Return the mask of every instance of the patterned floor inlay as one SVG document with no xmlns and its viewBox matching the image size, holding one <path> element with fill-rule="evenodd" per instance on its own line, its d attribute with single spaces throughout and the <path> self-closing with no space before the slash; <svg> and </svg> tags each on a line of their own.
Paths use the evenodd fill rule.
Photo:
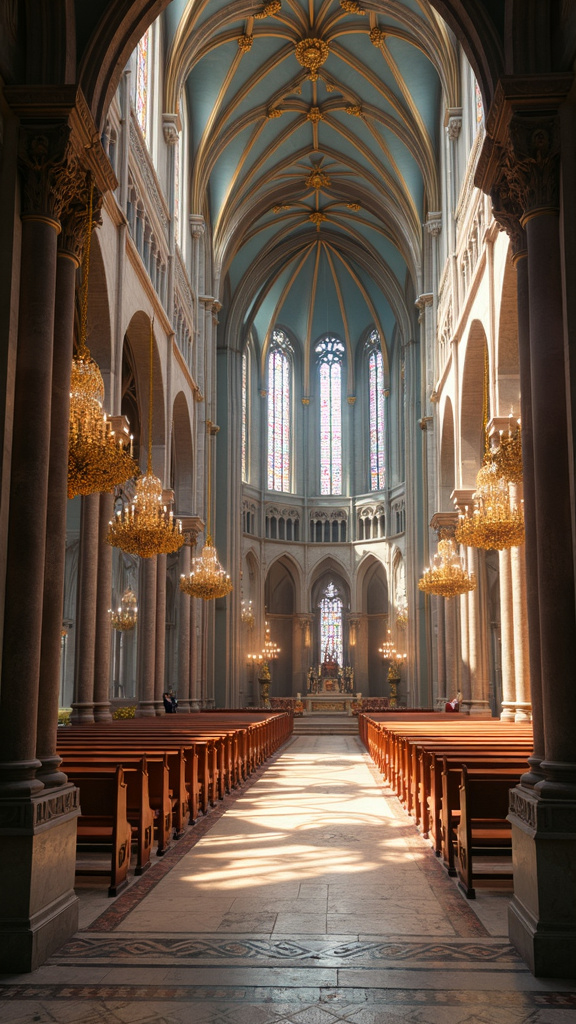
<svg viewBox="0 0 576 1024">
<path fill-rule="evenodd" d="M 185 938 L 163 936 L 118 938 L 97 938 L 93 936 L 82 935 L 72 941 L 50 959 L 49 963 L 63 965 L 90 965 L 112 963 L 116 965 L 158 964 L 215 963 L 271 962 L 328 964 L 352 962 L 357 965 L 368 966 L 390 962 L 458 964 L 501 963 L 512 964 L 518 969 L 523 969 L 523 963 L 514 949 L 507 943 L 493 941 L 485 943 L 457 942 L 413 942 L 381 940 L 331 945 L 324 942 L 253 940 L 239 938 L 232 940 Z"/>
</svg>

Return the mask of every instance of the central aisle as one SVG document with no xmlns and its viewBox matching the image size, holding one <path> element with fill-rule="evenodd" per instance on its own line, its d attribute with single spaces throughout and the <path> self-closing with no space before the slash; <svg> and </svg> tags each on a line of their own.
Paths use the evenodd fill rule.
<svg viewBox="0 0 576 1024">
<path fill-rule="evenodd" d="M 239 792 L 200 822 L 125 893 L 112 902 L 73 939 L 34 974 L 2 979 L 0 986 L 0 1021 L 15 1024 L 67 1022 L 82 1024 L 320 1024 L 572 1024 L 576 1019 L 576 984 L 535 980 L 506 939 L 506 896 L 481 894 L 475 910 L 460 894 L 391 794 L 383 792 L 380 778 L 356 737 L 328 735 L 295 738 Z"/>
</svg>

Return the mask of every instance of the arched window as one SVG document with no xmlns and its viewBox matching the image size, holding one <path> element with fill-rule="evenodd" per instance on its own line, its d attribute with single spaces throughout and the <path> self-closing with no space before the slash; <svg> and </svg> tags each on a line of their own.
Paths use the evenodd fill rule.
<svg viewBox="0 0 576 1024">
<path fill-rule="evenodd" d="M 343 343 L 336 338 L 326 336 L 316 347 L 315 351 L 318 356 L 320 387 L 320 494 L 342 494 L 342 364 L 345 349 Z"/>
<path fill-rule="evenodd" d="M 268 358 L 268 490 L 290 491 L 290 464 L 291 456 L 290 433 L 291 385 L 292 349 L 285 333 L 280 330 L 273 330 L 272 343 Z"/>
<path fill-rule="evenodd" d="M 379 334 L 375 329 L 371 334 L 366 346 L 368 358 L 369 410 L 370 487 L 370 491 L 381 490 L 385 487 L 385 428 L 384 393 L 384 367 Z"/>
<path fill-rule="evenodd" d="M 339 666 L 343 666 L 343 604 L 337 589 L 333 583 L 329 583 L 323 592 L 320 604 L 320 662 L 329 661 L 336 661 Z"/>
<path fill-rule="evenodd" d="M 241 434 L 241 467 L 242 481 L 247 482 L 248 439 L 248 420 L 247 416 L 248 404 L 248 371 L 249 363 L 248 352 L 244 351 L 242 358 L 242 383 L 241 406 L 242 411 Z"/>
<path fill-rule="evenodd" d="M 151 33 L 149 28 L 139 41 L 136 51 L 136 88 L 135 101 L 136 117 L 144 138 L 148 142 L 149 116 L 149 76 Z"/>
</svg>

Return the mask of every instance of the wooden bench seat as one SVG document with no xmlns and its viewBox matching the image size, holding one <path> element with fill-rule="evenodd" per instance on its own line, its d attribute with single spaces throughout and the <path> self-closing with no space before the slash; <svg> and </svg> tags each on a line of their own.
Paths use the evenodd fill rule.
<svg viewBox="0 0 576 1024">
<path fill-rule="evenodd" d="M 471 772 L 464 765 L 461 772 L 460 795 L 460 818 L 456 832 L 456 845 L 457 849 L 456 864 L 459 886 L 470 900 L 477 896 L 473 882 L 479 880 L 512 879 L 512 837 L 511 826 L 507 819 L 511 784 L 510 777 L 495 772 L 488 775 L 485 771 Z M 509 863 L 492 871 L 488 865 L 480 866 L 477 860 L 481 858 L 505 858 Z"/>
<path fill-rule="evenodd" d="M 92 772 L 90 776 L 84 779 L 81 794 L 81 811 L 77 826 L 77 848 L 79 853 L 96 850 L 110 852 L 110 869 L 84 867 L 77 862 L 77 874 L 105 874 L 110 880 L 108 892 L 110 896 L 116 896 L 125 887 L 131 858 L 132 828 L 128 820 L 127 805 L 127 785 L 122 768 L 118 766 L 107 769 L 103 766 L 98 772 Z"/>
</svg>

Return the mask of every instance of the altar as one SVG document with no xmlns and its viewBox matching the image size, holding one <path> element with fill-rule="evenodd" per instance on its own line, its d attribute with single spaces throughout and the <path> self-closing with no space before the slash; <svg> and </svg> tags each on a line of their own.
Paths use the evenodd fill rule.
<svg viewBox="0 0 576 1024">
<path fill-rule="evenodd" d="M 350 715 L 352 714 L 351 708 L 354 701 L 361 699 L 361 695 L 352 693 L 328 692 L 307 694 L 303 701 L 306 713 L 333 713 L 335 712 Z"/>
</svg>

